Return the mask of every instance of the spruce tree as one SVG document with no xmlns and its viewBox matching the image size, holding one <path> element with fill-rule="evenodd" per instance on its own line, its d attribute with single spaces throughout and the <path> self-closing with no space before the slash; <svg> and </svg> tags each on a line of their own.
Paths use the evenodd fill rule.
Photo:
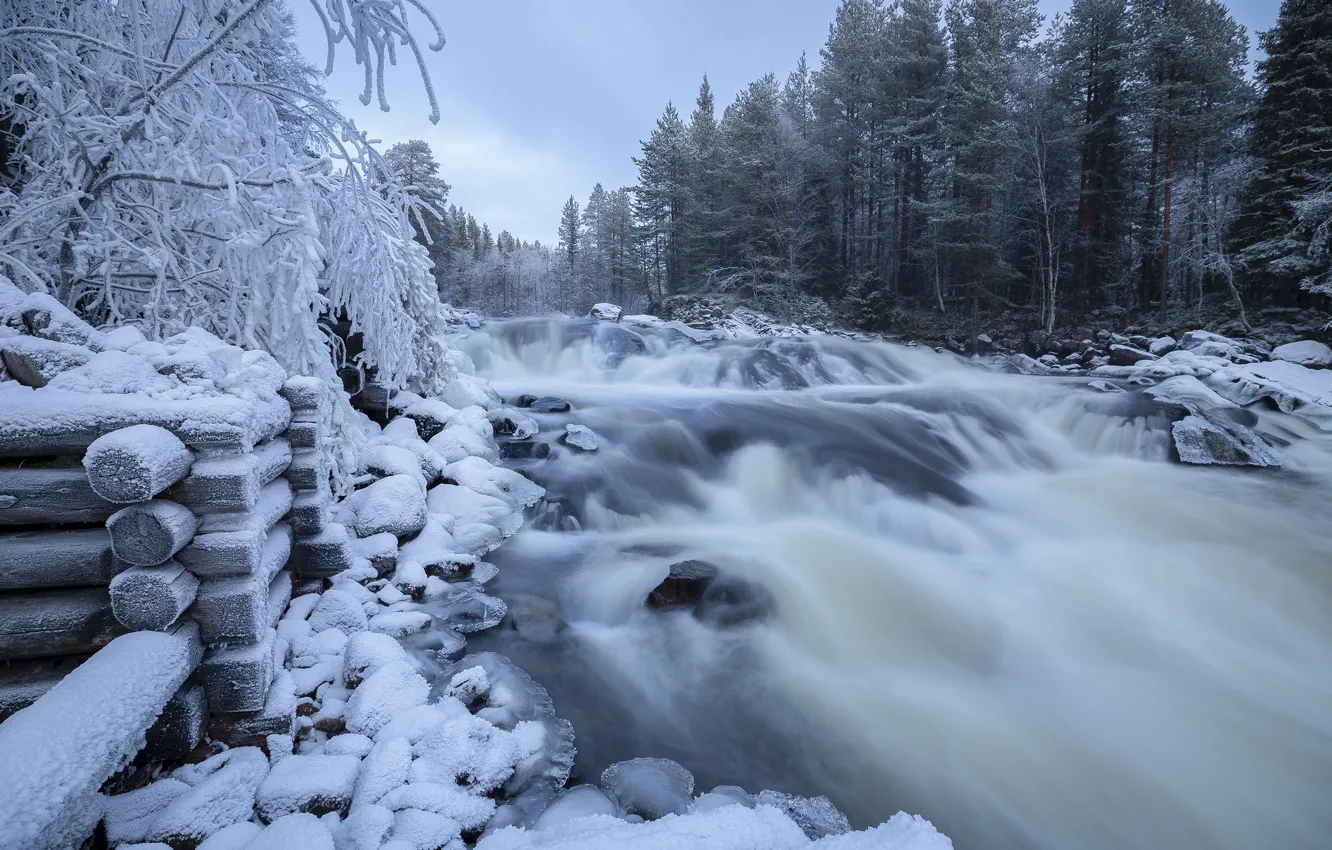
<svg viewBox="0 0 1332 850">
<path fill-rule="evenodd" d="M 1279 304 L 1296 303 L 1299 287 L 1326 293 L 1332 286 L 1332 248 L 1327 235 L 1332 203 L 1328 201 L 1332 177 L 1332 0 L 1284 0 L 1275 27 L 1259 36 L 1268 57 L 1257 66 L 1262 93 L 1253 121 L 1249 149 L 1255 163 L 1243 195 L 1242 210 L 1233 229 L 1234 243 L 1242 263 L 1242 276 L 1252 293 L 1273 296 Z"/>
</svg>

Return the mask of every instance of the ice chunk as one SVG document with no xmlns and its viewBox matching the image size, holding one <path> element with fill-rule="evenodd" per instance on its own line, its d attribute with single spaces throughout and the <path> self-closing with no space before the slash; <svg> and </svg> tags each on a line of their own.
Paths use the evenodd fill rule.
<svg viewBox="0 0 1332 850">
<path fill-rule="evenodd" d="M 300 812 L 306 812 L 317 816 L 332 812 L 345 815 L 350 809 L 354 787 L 361 764 L 360 758 L 352 755 L 294 755 L 283 759 L 275 764 L 258 789 L 256 803 L 258 813 L 265 821 L 272 821 L 284 815 Z"/>
<path fill-rule="evenodd" d="M 576 424 L 566 424 L 566 432 L 563 439 L 566 444 L 583 451 L 595 451 L 599 444 L 599 438 L 597 434 L 585 426 Z"/>
<path fill-rule="evenodd" d="M 1314 340 L 1303 340 L 1279 346 L 1272 351 L 1271 356 L 1273 360 L 1285 361 L 1308 367 L 1332 367 L 1332 348 L 1321 342 Z"/>
<path fill-rule="evenodd" d="M 391 810 L 416 809 L 446 816 L 455 821 L 464 830 L 479 829 L 485 825 L 495 810 L 495 801 L 466 791 L 456 784 L 423 783 L 412 783 L 390 790 L 377 804 Z"/>
<path fill-rule="evenodd" d="M 1189 464 L 1212 465 L 1235 465 L 1265 467 L 1281 467 L 1285 461 L 1282 454 L 1270 446 L 1256 433 L 1236 423 L 1220 420 L 1209 420 L 1197 415 L 1190 415 L 1172 424 L 1172 434 L 1181 462 Z"/>
<path fill-rule="evenodd" d="M 445 624 L 463 634 L 470 634 L 491 628 L 501 623 L 507 611 L 507 606 L 501 599 L 488 596 L 478 590 L 470 589 L 431 603 Z M 381 614 L 376 619 L 391 615 Z"/>
<path fill-rule="evenodd" d="M 377 743 L 364 760 L 353 791 L 353 813 L 363 807 L 376 803 L 391 790 L 406 783 L 412 762 L 412 746 L 405 738 L 388 738 Z"/>
<path fill-rule="evenodd" d="M 812 839 L 818 839 L 830 835 L 839 835 L 850 831 L 850 825 L 846 817 L 825 796 L 805 797 L 767 790 L 758 793 L 757 799 L 760 805 L 772 806 L 781 810 L 797 823 L 807 836 Z"/>
<path fill-rule="evenodd" d="M 756 804 L 754 798 L 738 786 L 729 785 L 715 786 L 710 792 L 702 795 L 695 800 L 694 807 L 694 812 L 704 812 L 730 805 L 741 805 L 752 809 Z"/>
<path fill-rule="evenodd" d="M 347 501 L 347 506 L 355 512 L 354 528 L 359 537 L 365 537 L 384 532 L 392 533 L 400 537 L 416 533 L 424 527 L 426 520 L 425 492 L 418 479 L 408 475 L 393 475 L 375 482 L 368 487 L 353 494 Z"/>
<path fill-rule="evenodd" d="M 601 788 L 615 798 L 625 814 L 638 814 L 646 820 L 655 820 L 670 814 L 685 814 L 691 808 L 694 780 L 692 773 L 674 761 L 658 758 L 638 758 L 611 765 L 602 772 Z"/>
<path fill-rule="evenodd" d="M 504 499 L 479 493 L 465 487 L 449 484 L 440 484 L 430 489 L 427 495 L 427 511 L 433 515 L 443 514 L 454 517 L 457 523 L 484 523 L 497 527 L 506 537 L 515 534 L 522 526 L 522 513 Z"/>
<path fill-rule="evenodd" d="M 575 819 L 599 815 L 617 816 L 618 810 L 616 802 L 599 788 L 595 786 L 584 784 L 569 789 L 558 796 L 535 821 L 532 829 L 541 830 L 558 828 Z"/>
<path fill-rule="evenodd" d="M 400 712 L 425 703 L 430 689 L 424 678 L 406 661 L 394 661 L 383 666 L 363 681 L 349 699 L 347 707 L 347 729 L 373 737 L 378 730 Z"/>
</svg>

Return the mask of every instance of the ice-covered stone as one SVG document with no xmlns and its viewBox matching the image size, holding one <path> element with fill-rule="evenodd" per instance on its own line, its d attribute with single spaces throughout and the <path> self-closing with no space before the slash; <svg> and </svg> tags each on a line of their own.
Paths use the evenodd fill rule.
<svg viewBox="0 0 1332 850">
<path fill-rule="evenodd" d="M 691 809 L 694 784 L 693 774 L 674 761 L 658 758 L 638 758 L 611 765 L 602 772 L 601 788 L 617 800 L 620 808 L 625 814 L 636 814 L 647 820 L 655 820 L 670 814 L 683 815 Z"/>
<path fill-rule="evenodd" d="M 1266 467 L 1280 467 L 1284 462 L 1284 456 L 1251 430 L 1235 423 L 1218 419 L 1210 421 L 1198 415 L 1190 415 L 1172 424 L 1172 436 L 1181 461 L 1189 464 L 1212 465 L 1236 465 Z"/>
<path fill-rule="evenodd" d="M 1308 367 L 1332 367 L 1332 348 L 1321 342 L 1314 340 L 1303 340 L 1279 346 L 1272 351 L 1271 359 L 1289 362 Z"/>
<path fill-rule="evenodd" d="M 694 811 L 700 813 L 731 805 L 739 805 L 752 809 L 756 804 L 754 798 L 738 786 L 730 785 L 715 786 L 710 792 L 701 795 L 695 800 Z"/>
<path fill-rule="evenodd" d="M 458 484 L 479 493 L 503 500 L 518 508 L 525 508 L 535 504 L 545 493 L 544 489 L 516 472 L 494 466 L 482 458 L 468 457 L 449 465 L 445 473 Z"/>
<path fill-rule="evenodd" d="M 227 826 L 250 818 L 253 813 L 255 793 L 269 772 L 269 762 L 261 750 L 250 746 L 225 751 L 200 764 L 176 772 L 172 778 L 182 778 L 194 787 L 174 798 L 147 832 L 146 839 L 166 842 L 172 844 L 196 844 Z"/>
<path fill-rule="evenodd" d="M 416 533 L 424 527 L 426 520 L 425 492 L 418 479 L 408 475 L 394 475 L 375 482 L 368 487 L 355 493 L 347 500 L 349 506 L 355 513 L 354 529 L 359 537 L 367 537 L 379 533 L 388 532 L 400 537 Z"/>
<path fill-rule="evenodd" d="M 376 803 L 391 790 L 406 783 L 413 759 L 412 746 L 407 739 L 400 737 L 391 737 L 376 743 L 363 762 L 353 792 L 353 814 L 363 807 Z"/>
<path fill-rule="evenodd" d="M 367 618 L 362 604 L 346 590 L 332 589 L 323 593 L 318 603 L 310 614 L 309 621 L 312 629 L 316 632 L 332 628 L 340 630 L 343 634 L 350 635 L 364 631 L 367 627 Z"/>
<path fill-rule="evenodd" d="M 767 790 L 763 790 L 757 796 L 758 803 L 779 809 L 794 821 L 811 840 L 816 840 L 832 835 L 839 835 L 849 832 L 851 827 L 845 815 L 834 806 L 826 796 L 805 797 Z"/>
<path fill-rule="evenodd" d="M 291 755 L 274 764 L 257 791 L 256 807 L 261 819 L 271 822 L 284 815 L 303 812 L 318 816 L 334 811 L 344 816 L 350 809 L 354 787 L 361 764 L 361 759 L 353 755 Z"/>
<path fill-rule="evenodd" d="M 567 445 L 583 451 L 595 451 L 599 445 L 599 436 L 586 426 L 575 424 L 567 424 L 563 440 Z"/>
<path fill-rule="evenodd" d="M 606 321 L 620 321 L 622 313 L 622 308 L 614 304 L 601 302 L 593 305 L 589 313 L 590 318 Z"/>
<path fill-rule="evenodd" d="M 560 794 L 541 814 L 536 820 L 533 826 L 534 830 L 544 830 L 558 828 L 573 820 L 598 815 L 617 816 L 618 810 L 617 803 L 597 786 L 584 784 L 569 789 Z"/>
<path fill-rule="evenodd" d="M 1326 431 L 1332 431 L 1332 370 L 1314 370 L 1286 361 L 1270 362 L 1230 366 L 1219 370 L 1206 379 L 1206 384 L 1220 395 L 1238 405 L 1245 406 L 1264 398 L 1271 400 L 1282 412 L 1295 415 Z"/>
<path fill-rule="evenodd" d="M 426 702 L 431 687 L 405 659 L 386 664 L 367 677 L 355 690 L 348 701 L 346 714 L 348 730 L 372 737 L 398 713 Z"/>
<path fill-rule="evenodd" d="M 522 526 L 522 512 L 504 499 L 479 493 L 466 487 L 449 484 L 441 484 L 430 489 L 427 498 L 427 510 L 432 515 L 446 515 L 454 517 L 456 522 L 481 522 L 497 527 L 506 537 L 516 533 Z"/>
</svg>

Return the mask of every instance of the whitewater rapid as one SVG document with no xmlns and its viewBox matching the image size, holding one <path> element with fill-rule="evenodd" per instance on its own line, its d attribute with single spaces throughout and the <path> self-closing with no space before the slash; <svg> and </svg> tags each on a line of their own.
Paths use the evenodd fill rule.
<svg viewBox="0 0 1332 850">
<path fill-rule="evenodd" d="M 488 326 L 462 343 L 503 396 L 557 395 L 572 403 L 572 412 L 538 417 L 547 438 L 575 421 L 602 435 L 600 450 L 582 454 L 557 445 L 550 459 L 517 464 L 549 491 L 531 526 L 500 551 L 499 595 L 555 602 L 563 630 L 538 641 L 508 631 L 477 637 L 479 647 L 503 650 L 550 689 L 558 710 L 575 724 L 583 779 L 593 781 L 606 764 L 635 756 L 673 757 L 694 771 L 702 788 L 724 783 L 828 796 L 862 826 L 904 810 L 923 814 L 964 848 L 1316 848 L 1332 841 L 1332 493 L 1332 450 L 1327 439 L 1294 417 L 1262 410 L 1257 430 L 1288 444 L 1286 469 L 1275 472 L 1190 467 L 1170 462 L 1169 419 L 1142 393 L 1103 394 L 1079 380 L 1004 375 L 934 351 L 832 338 L 695 342 L 674 331 L 575 321 L 527 320 Z M 774 601 L 768 618 L 727 629 L 704 624 L 685 611 L 647 611 L 642 602 L 675 563 L 692 558 L 762 586 Z"/>
</svg>

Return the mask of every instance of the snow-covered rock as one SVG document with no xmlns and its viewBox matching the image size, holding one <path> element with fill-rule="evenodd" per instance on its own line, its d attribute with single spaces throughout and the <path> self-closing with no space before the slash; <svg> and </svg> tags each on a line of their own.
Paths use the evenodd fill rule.
<svg viewBox="0 0 1332 850">
<path fill-rule="evenodd" d="M 335 850 L 334 840 L 326 825 L 318 818 L 311 814 L 300 813 L 286 815 L 276 820 L 243 846 L 242 850 Z"/>
<path fill-rule="evenodd" d="M 1303 340 L 1279 346 L 1272 351 L 1271 359 L 1289 362 L 1308 367 L 1323 368 L 1332 367 L 1332 348 L 1325 344 L 1314 340 Z"/>
<path fill-rule="evenodd" d="M 447 474 L 458 484 L 479 493 L 503 500 L 518 508 L 530 507 L 543 497 L 546 490 L 516 472 L 494 466 L 481 458 L 469 457 L 448 465 Z"/>
<path fill-rule="evenodd" d="M 426 520 L 425 491 L 418 479 L 408 475 L 393 475 L 377 481 L 352 495 L 347 501 L 348 508 L 354 512 L 355 518 L 353 525 L 358 536 L 365 537 L 385 532 L 401 537 L 416 533 L 424 527 Z"/>
<path fill-rule="evenodd" d="M 1285 457 L 1250 429 L 1221 419 L 1209 420 L 1197 415 L 1190 415 L 1172 424 L 1172 436 L 1181 461 L 1188 464 L 1211 465 L 1236 465 L 1266 467 L 1281 467 Z"/>
<path fill-rule="evenodd" d="M 1173 351 L 1177 348 L 1178 344 L 1174 338 L 1169 336 L 1163 336 L 1153 340 L 1149 343 L 1148 351 L 1156 357 L 1160 357 Z"/>
<path fill-rule="evenodd" d="M 331 589 L 323 593 L 318 603 L 310 614 L 309 621 L 312 631 L 319 632 L 328 629 L 336 629 L 346 636 L 365 631 L 367 627 L 367 618 L 362 604 L 350 593 L 344 590 Z"/>
<path fill-rule="evenodd" d="M 381 667 L 368 677 L 356 688 L 348 702 L 346 714 L 348 730 L 374 737 L 381 727 L 399 713 L 426 702 L 430 687 L 425 680 L 408 662 L 400 660 L 391 662 Z"/>
<path fill-rule="evenodd" d="M 582 451 L 595 451 L 599 445 L 599 436 L 586 426 L 575 424 L 567 424 L 563 439 L 566 444 Z"/>
<path fill-rule="evenodd" d="M 573 787 L 561 793 L 541 814 L 533 825 L 533 829 L 538 830 L 556 829 L 576 819 L 599 815 L 608 816 L 618 816 L 619 810 L 615 800 L 598 787 L 586 784 Z"/>
<path fill-rule="evenodd" d="M 591 318 L 607 321 L 619 321 L 621 318 L 622 310 L 619 306 L 608 303 L 598 303 L 593 305 L 589 313 Z"/>
<path fill-rule="evenodd" d="M 1241 406 L 1246 406 L 1261 399 L 1269 399 L 1283 412 L 1297 416 L 1326 431 L 1332 431 L 1332 370 L 1313 370 L 1290 362 L 1277 360 L 1270 362 L 1229 366 L 1214 373 L 1206 380 L 1206 385 L 1223 397 Z"/>
<path fill-rule="evenodd" d="M 172 776 L 193 785 L 190 790 L 177 796 L 153 823 L 146 836 L 147 840 L 157 840 L 174 844 L 200 841 L 236 822 L 246 820 L 252 816 L 256 791 L 269 772 L 269 761 L 258 748 L 245 747 L 225 751 L 200 764 L 180 769 Z"/>
<path fill-rule="evenodd" d="M 260 817 L 269 823 L 285 815 L 304 812 L 318 816 L 333 812 L 345 815 L 350 809 L 354 787 L 361 765 L 361 759 L 353 755 L 292 755 L 281 760 L 275 764 L 257 790 L 256 807 Z"/>
<path fill-rule="evenodd" d="M 353 815 L 362 808 L 376 803 L 391 790 L 406 783 L 413 760 L 412 745 L 405 737 L 388 737 L 376 743 L 364 760 L 353 791 Z"/>
</svg>

